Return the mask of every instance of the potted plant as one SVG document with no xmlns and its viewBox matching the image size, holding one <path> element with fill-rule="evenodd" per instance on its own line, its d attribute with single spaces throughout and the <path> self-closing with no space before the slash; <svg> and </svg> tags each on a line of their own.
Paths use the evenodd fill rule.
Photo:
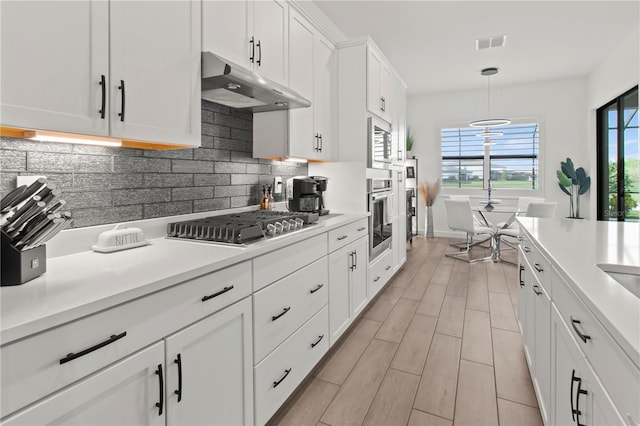
<svg viewBox="0 0 640 426">
<path fill-rule="evenodd" d="M 426 224 L 425 237 L 430 238 L 434 238 L 433 227 L 433 221 L 432 206 L 440 190 L 440 179 L 432 183 L 428 182 L 419 181 L 418 185 L 420 193 L 425 203 L 426 209 Z"/>
<path fill-rule="evenodd" d="M 414 136 L 411 132 L 409 127 L 407 127 L 406 136 L 406 158 L 410 158 L 410 154 L 412 150 L 415 141 Z"/>
<path fill-rule="evenodd" d="M 569 218 L 574 218 L 581 219 L 580 212 L 580 195 L 584 194 L 589 190 L 591 182 L 591 178 L 587 176 L 585 170 L 581 167 L 575 169 L 573 162 L 570 158 L 567 158 L 565 162 L 561 162 L 561 170 L 557 170 L 558 183 L 561 190 L 570 197 L 570 214 Z"/>
</svg>

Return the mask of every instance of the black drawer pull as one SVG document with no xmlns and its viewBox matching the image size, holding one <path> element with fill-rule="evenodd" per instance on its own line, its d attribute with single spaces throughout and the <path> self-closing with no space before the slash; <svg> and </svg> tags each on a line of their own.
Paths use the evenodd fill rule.
<svg viewBox="0 0 640 426">
<path fill-rule="evenodd" d="M 254 37 L 252 36 L 249 42 L 251 46 L 251 54 L 249 59 L 251 63 L 254 63 L 255 53 L 255 44 Z"/>
<path fill-rule="evenodd" d="M 361 227 L 356 230 L 359 232 L 366 230 L 366 227 Z"/>
<path fill-rule="evenodd" d="M 391 266 L 390 265 L 386 267 L 385 269 L 387 272 L 390 268 L 391 270 Z"/>
<path fill-rule="evenodd" d="M 92 352 L 110 344 L 126 336 L 126 331 L 118 335 L 113 335 L 105 341 L 97 344 L 96 345 L 76 353 L 70 353 L 59 361 L 60 364 L 64 364 L 68 362 Z"/>
<path fill-rule="evenodd" d="M 176 363 L 178 367 L 178 389 L 173 392 L 178 396 L 177 402 L 181 402 L 182 392 L 182 369 L 181 354 L 177 354 L 177 356 L 175 360 L 174 359 L 174 363 Z"/>
<path fill-rule="evenodd" d="M 324 335 L 320 335 L 317 340 L 316 342 L 315 340 L 315 342 L 311 344 L 311 348 L 313 348 L 319 344 L 321 342 L 324 337 Z"/>
<path fill-rule="evenodd" d="M 532 289 L 536 295 L 540 295 L 543 293 L 536 290 L 540 287 L 538 285 L 534 285 L 533 284 Z"/>
<path fill-rule="evenodd" d="M 522 276 L 525 269 L 523 265 L 520 265 L 519 268 L 519 278 L 520 286 L 523 287 L 524 287 L 525 283 Z"/>
<path fill-rule="evenodd" d="M 380 278 L 380 276 L 378 276 L 372 281 L 377 282 Z"/>
<path fill-rule="evenodd" d="M 201 298 L 202 302 L 204 302 L 211 299 L 221 295 L 233 289 L 234 287 L 232 284 L 231 286 L 225 287 L 221 290 L 211 295 L 205 296 Z"/>
<path fill-rule="evenodd" d="M 257 45 L 256 45 L 258 49 L 258 58 L 256 61 L 256 62 L 259 67 L 261 66 L 262 56 L 262 47 L 261 40 L 258 40 Z"/>
<path fill-rule="evenodd" d="M 576 395 L 576 422 L 577 426 L 586 426 L 585 424 L 581 424 L 579 419 L 581 414 L 582 414 L 579 408 L 580 395 L 587 395 L 588 393 L 586 390 L 582 389 L 581 384 L 582 386 L 582 382 L 581 379 L 578 383 L 578 387 Z"/>
<path fill-rule="evenodd" d="M 290 368 L 286 370 L 283 376 L 278 380 L 273 382 L 273 386 L 274 388 L 276 387 L 288 376 L 292 369 Z"/>
<path fill-rule="evenodd" d="M 101 87 L 101 108 L 99 111 L 100 117 L 101 119 L 105 119 L 106 109 L 106 80 L 105 75 L 101 75 L 100 85 Z"/>
<path fill-rule="evenodd" d="M 284 308 L 283 312 L 275 316 L 272 316 L 272 321 L 274 321 L 278 319 L 287 313 L 291 308 L 292 307 L 286 307 L 288 308 Z"/>
<path fill-rule="evenodd" d="M 316 292 L 321 289 L 324 285 L 325 284 L 318 284 L 317 287 L 311 290 L 310 291 L 311 295 L 312 294 Z"/>
<path fill-rule="evenodd" d="M 525 253 L 530 253 L 531 251 L 531 250 L 528 246 L 524 246 L 523 249 Z"/>
<path fill-rule="evenodd" d="M 539 272 L 543 272 L 544 270 L 539 263 L 535 263 L 534 266 L 535 269 Z"/>
<path fill-rule="evenodd" d="M 572 369 L 572 374 L 570 386 L 570 398 L 571 408 L 572 418 L 574 422 L 575 420 L 576 408 L 574 408 L 573 392 L 574 382 L 579 381 L 577 382 L 581 382 L 581 380 L 579 377 L 575 376 L 575 369 Z"/>
<path fill-rule="evenodd" d="M 344 235 L 342 236 L 337 238 L 337 240 L 343 240 L 347 238 L 348 236 L 349 235 Z"/>
<path fill-rule="evenodd" d="M 586 343 L 586 341 L 592 338 L 588 335 L 584 334 L 577 328 L 576 324 L 581 324 L 580 320 L 573 319 L 571 315 L 570 317 L 572 324 L 573 329 L 583 342 Z"/>
<path fill-rule="evenodd" d="M 120 121 L 123 122 L 125 121 L 125 103 L 126 105 L 125 96 L 125 85 L 124 80 L 121 80 L 121 85 L 117 88 L 122 91 L 121 100 L 121 112 L 117 115 L 120 116 Z"/>
<path fill-rule="evenodd" d="M 155 406 L 160 409 L 158 415 L 161 416 L 163 412 L 164 400 L 164 383 L 163 375 L 162 366 L 163 365 L 159 364 L 157 369 L 154 373 L 159 376 L 159 400 L 160 401 L 155 404 Z"/>
</svg>

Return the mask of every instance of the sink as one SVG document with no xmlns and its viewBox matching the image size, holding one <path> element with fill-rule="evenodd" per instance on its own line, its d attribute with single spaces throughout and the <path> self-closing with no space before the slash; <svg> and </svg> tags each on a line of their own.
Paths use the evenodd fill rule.
<svg viewBox="0 0 640 426">
<path fill-rule="evenodd" d="M 596 266 L 606 273 L 620 284 L 627 289 L 637 297 L 640 298 L 640 266 L 636 266 L 615 264 L 597 264 Z"/>
</svg>

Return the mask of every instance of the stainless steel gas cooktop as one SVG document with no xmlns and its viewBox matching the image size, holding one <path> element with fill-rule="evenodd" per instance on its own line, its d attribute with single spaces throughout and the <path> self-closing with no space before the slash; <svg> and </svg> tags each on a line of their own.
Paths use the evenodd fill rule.
<svg viewBox="0 0 640 426">
<path fill-rule="evenodd" d="M 311 212 L 289 212 L 257 210 L 202 218 L 188 221 L 169 223 L 167 227 L 167 238 L 173 238 L 193 240 L 200 242 L 218 243 L 239 245 L 298 231 L 318 221 L 319 214 Z"/>
</svg>

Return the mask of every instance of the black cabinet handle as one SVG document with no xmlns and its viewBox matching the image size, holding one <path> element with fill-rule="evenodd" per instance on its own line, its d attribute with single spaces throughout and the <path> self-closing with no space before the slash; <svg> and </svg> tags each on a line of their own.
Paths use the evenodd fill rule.
<svg viewBox="0 0 640 426">
<path fill-rule="evenodd" d="M 310 290 L 311 295 L 312 294 L 316 292 L 321 289 L 324 285 L 325 284 L 318 284 L 315 289 Z"/>
<path fill-rule="evenodd" d="M 347 236 L 349 235 L 343 235 L 339 237 L 337 237 L 337 240 L 343 240 L 349 237 Z"/>
<path fill-rule="evenodd" d="M 202 297 L 202 302 L 204 302 L 211 299 L 221 295 L 233 289 L 234 287 L 232 284 L 231 286 L 225 287 L 221 290 L 213 294 L 206 296 Z"/>
<path fill-rule="evenodd" d="M 588 342 L 586 341 L 592 338 L 591 337 L 591 336 L 584 334 L 577 328 L 576 324 L 581 324 L 580 320 L 573 319 L 572 315 L 570 317 L 572 324 L 573 329 L 583 342 L 584 343 Z"/>
<path fill-rule="evenodd" d="M 543 293 L 536 290 L 540 287 L 538 285 L 534 285 L 533 284 L 532 289 L 536 295 L 540 295 Z"/>
<path fill-rule="evenodd" d="M 315 342 L 311 344 L 311 348 L 313 348 L 319 344 L 320 342 L 324 337 L 324 335 L 320 335 L 317 340 L 316 342 L 315 340 Z"/>
<path fill-rule="evenodd" d="M 319 133 L 316 133 L 314 137 L 315 141 L 314 151 L 318 152 L 319 150 Z"/>
<path fill-rule="evenodd" d="M 158 363 L 158 367 L 155 373 L 155 374 L 159 376 L 159 400 L 160 401 L 155 404 L 155 406 L 160 409 L 158 415 L 161 416 L 163 412 L 164 400 L 164 383 L 162 365 Z"/>
<path fill-rule="evenodd" d="M 261 46 L 261 40 L 258 40 L 257 44 L 258 52 L 258 58 L 256 62 L 258 66 L 261 66 L 262 51 Z"/>
<path fill-rule="evenodd" d="M 292 307 L 286 307 L 281 313 L 275 316 L 272 316 L 272 321 L 275 321 L 287 313 L 291 308 Z"/>
<path fill-rule="evenodd" d="M 386 100 L 383 96 L 382 100 L 383 104 L 383 111 L 386 111 Z"/>
<path fill-rule="evenodd" d="M 530 253 L 531 251 L 531 250 L 528 246 L 524 246 L 523 249 L 524 252 L 526 253 Z"/>
<path fill-rule="evenodd" d="M 323 148 L 323 138 L 322 134 L 319 134 L 319 140 L 320 144 L 319 147 L 319 151 L 322 152 Z"/>
<path fill-rule="evenodd" d="M 578 388 L 576 394 L 576 422 L 577 426 L 587 426 L 585 425 L 580 423 L 580 419 L 581 412 L 579 408 L 580 395 L 587 395 L 588 393 L 586 390 L 581 387 L 582 382 L 580 379 L 578 383 Z"/>
<path fill-rule="evenodd" d="M 355 270 L 355 251 L 353 251 L 349 253 L 349 256 L 351 260 L 351 264 L 349 267 L 350 270 Z"/>
<path fill-rule="evenodd" d="M 380 110 L 383 111 L 384 111 L 384 98 L 382 97 L 380 97 L 380 102 L 381 100 L 380 106 Z"/>
<path fill-rule="evenodd" d="M 106 109 L 106 79 L 105 75 L 101 75 L 101 80 L 99 84 L 100 84 L 101 88 L 101 109 L 99 110 L 100 116 L 101 119 L 105 119 Z"/>
<path fill-rule="evenodd" d="M 544 270 L 539 263 L 535 263 L 534 266 L 535 269 L 539 272 L 543 272 Z"/>
<path fill-rule="evenodd" d="M 178 389 L 173 392 L 178 396 L 177 402 L 181 402 L 182 392 L 182 369 L 181 354 L 177 354 L 177 356 L 175 360 L 174 359 L 174 363 L 176 363 L 178 367 Z"/>
<path fill-rule="evenodd" d="M 92 352 L 110 344 L 126 336 L 126 331 L 118 335 L 113 335 L 108 339 L 91 347 L 76 353 L 70 353 L 65 357 L 59 360 L 59 364 L 64 364 L 68 362 Z"/>
<path fill-rule="evenodd" d="M 386 267 L 385 269 L 387 272 L 390 268 L 391 270 L 391 266 L 390 265 Z"/>
<path fill-rule="evenodd" d="M 575 407 L 574 409 L 573 396 L 573 392 L 574 382 L 578 381 L 579 383 L 581 380 L 579 377 L 575 376 L 575 369 L 573 369 L 572 372 L 571 382 L 570 391 L 570 398 L 571 408 L 572 418 L 574 422 L 576 419 L 575 417 L 576 411 Z"/>
<path fill-rule="evenodd" d="M 519 268 L 519 278 L 520 286 L 523 287 L 524 287 L 525 283 L 523 279 L 523 273 L 525 269 L 523 265 L 520 265 Z"/>
<path fill-rule="evenodd" d="M 250 57 L 249 59 L 251 63 L 254 63 L 255 53 L 255 46 L 254 37 L 252 36 L 249 42 L 251 46 L 251 52 Z"/>
<path fill-rule="evenodd" d="M 125 119 L 125 102 L 126 104 L 125 97 L 125 85 L 124 80 L 121 80 L 121 83 L 118 89 L 121 90 L 121 112 L 117 115 L 120 116 L 120 120 L 122 123 Z"/>
<path fill-rule="evenodd" d="M 357 269 L 357 262 L 358 264 L 357 259 L 358 261 L 357 256 L 357 252 L 355 249 L 353 252 L 354 258 L 354 262 L 353 266 L 354 270 Z"/>
<path fill-rule="evenodd" d="M 366 227 L 361 227 L 357 229 L 357 232 L 360 232 L 366 230 Z"/>
<path fill-rule="evenodd" d="M 273 386 L 274 388 L 276 387 L 288 376 L 292 369 L 290 368 L 286 370 L 283 376 L 278 380 L 273 382 Z"/>
<path fill-rule="evenodd" d="M 378 276 L 372 281 L 377 282 L 380 278 L 380 276 Z"/>
</svg>

